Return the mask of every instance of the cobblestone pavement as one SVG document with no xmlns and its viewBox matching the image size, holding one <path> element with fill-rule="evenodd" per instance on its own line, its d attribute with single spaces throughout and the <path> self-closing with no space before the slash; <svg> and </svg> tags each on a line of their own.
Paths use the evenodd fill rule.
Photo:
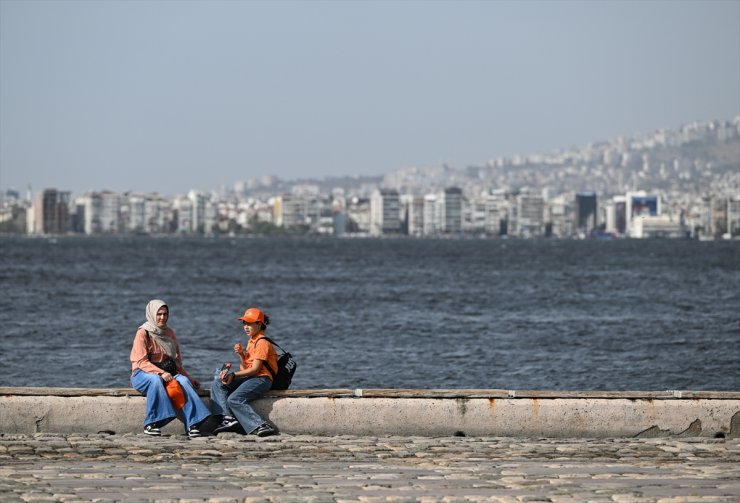
<svg viewBox="0 0 740 503">
<path fill-rule="evenodd" d="M 189 440 L 184 434 L 152 438 L 142 435 L 0 435 L 0 502 L 90 501 L 269 502 L 311 501 L 364 502 L 384 501 L 611 502 L 740 502 L 740 439 L 532 439 L 461 437 L 409 437 L 301 436 L 285 435 L 263 438 L 230 434 Z"/>
</svg>

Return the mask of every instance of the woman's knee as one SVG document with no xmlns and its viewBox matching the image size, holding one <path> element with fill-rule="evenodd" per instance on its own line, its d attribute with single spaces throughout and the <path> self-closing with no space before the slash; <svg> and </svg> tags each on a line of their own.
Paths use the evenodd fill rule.
<svg viewBox="0 0 740 503">
<path fill-rule="evenodd" d="M 179 374 L 174 377 L 179 384 L 184 388 L 191 388 L 192 384 L 188 378 L 182 375 Z"/>
</svg>

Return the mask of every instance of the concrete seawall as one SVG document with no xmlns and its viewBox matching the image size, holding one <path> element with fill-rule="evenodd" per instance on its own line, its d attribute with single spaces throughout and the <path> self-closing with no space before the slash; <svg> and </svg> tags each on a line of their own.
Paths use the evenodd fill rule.
<svg viewBox="0 0 740 503">
<path fill-rule="evenodd" d="M 740 438 L 740 392 L 661 391 L 629 392 L 467 390 L 331 389 L 273 391 L 254 403 L 255 409 L 283 432 L 292 434 L 335 435 L 497 436 L 550 438 L 665 437 L 669 436 Z M 0 432 L 5 434 L 114 432 L 118 434 L 142 432 L 146 399 L 133 389 L 57 388 L 18 388 L 0 387 Z M 184 428 L 178 420 L 163 428 L 165 433 L 182 433 Z M 201 395 L 208 404 L 208 391 L 202 391 Z"/>
</svg>

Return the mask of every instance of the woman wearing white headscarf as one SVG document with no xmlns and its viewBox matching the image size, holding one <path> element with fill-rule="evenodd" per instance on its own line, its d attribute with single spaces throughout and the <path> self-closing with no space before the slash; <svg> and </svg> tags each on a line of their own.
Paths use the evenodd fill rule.
<svg viewBox="0 0 740 503">
<path fill-rule="evenodd" d="M 188 434 L 191 438 L 200 436 L 199 425 L 210 415 L 210 411 L 197 394 L 200 383 L 186 372 L 182 365 L 182 359 L 178 342 L 172 329 L 168 327 L 169 309 L 165 302 L 155 298 L 146 305 L 146 321 L 137 329 L 130 356 L 132 367 L 131 383 L 136 390 L 146 395 L 146 412 L 144 433 L 151 436 L 161 436 L 160 428 L 176 417 L 176 411 L 165 388 L 165 383 L 176 380 L 185 395 L 185 402 L 182 408 Z"/>
</svg>

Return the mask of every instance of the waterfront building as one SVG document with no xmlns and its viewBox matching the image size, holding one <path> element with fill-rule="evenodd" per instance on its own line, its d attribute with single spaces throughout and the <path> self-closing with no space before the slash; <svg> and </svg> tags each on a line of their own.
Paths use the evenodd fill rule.
<svg viewBox="0 0 740 503">
<path fill-rule="evenodd" d="M 347 234 L 348 224 L 348 217 L 346 211 L 335 211 L 333 217 L 334 231 L 334 235 L 339 236 L 343 236 Z"/>
<path fill-rule="evenodd" d="M 457 187 L 451 187 L 444 190 L 440 195 L 440 219 L 443 225 L 441 230 L 446 234 L 453 234 L 457 235 L 461 233 L 462 229 L 462 213 L 463 197 L 462 190 Z"/>
<path fill-rule="evenodd" d="M 370 200 L 366 198 L 354 197 L 349 202 L 347 209 L 347 220 L 346 231 L 352 233 L 365 234 L 370 233 L 371 225 L 371 207 Z"/>
<path fill-rule="evenodd" d="M 685 228 L 681 219 L 675 217 L 670 215 L 641 215 L 632 221 L 631 237 L 639 239 L 648 238 L 676 238 L 685 237 Z"/>
<path fill-rule="evenodd" d="M 728 223 L 729 219 L 727 198 L 714 196 L 709 198 L 709 214 L 710 218 L 709 227 L 709 234 L 716 238 L 721 237 L 728 232 Z"/>
<path fill-rule="evenodd" d="M 285 193 L 279 196 L 274 199 L 274 209 L 275 225 L 287 228 L 296 228 L 300 226 L 307 226 L 313 230 L 317 231 L 320 225 L 320 221 L 325 204 L 317 190 L 307 190 L 305 186 L 291 193 Z"/>
<path fill-rule="evenodd" d="M 405 234 L 412 236 L 419 236 L 423 235 L 423 216 L 424 198 L 411 194 L 405 194 L 400 196 L 402 228 Z"/>
<path fill-rule="evenodd" d="M 202 192 L 195 190 L 190 190 L 187 197 L 190 202 L 190 210 L 191 212 L 189 232 L 203 234 L 201 233 L 209 232 L 213 225 L 213 210 L 209 216 L 206 212 L 207 198 Z M 209 231 L 206 231 L 206 225 L 207 215 L 211 220 L 209 223 Z"/>
<path fill-rule="evenodd" d="M 23 234 L 27 234 L 28 213 L 32 213 L 28 209 L 25 203 L 21 202 L 16 199 L 12 204 L 8 204 L 6 199 L 0 207 L 0 233 Z"/>
<path fill-rule="evenodd" d="M 333 224 L 329 226 L 329 220 L 333 221 L 333 216 L 331 212 L 331 203 L 327 196 L 323 195 L 317 191 L 314 195 L 305 195 L 302 200 L 304 204 L 305 223 L 312 232 L 328 233 Z"/>
<path fill-rule="evenodd" d="M 75 199 L 75 204 L 78 226 L 77 230 L 87 235 L 98 234 L 102 232 L 101 217 L 102 201 L 99 193 L 92 192 L 81 195 Z"/>
<path fill-rule="evenodd" d="M 171 201 L 159 195 L 153 194 L 146 199 L 145 204 L 145 215 L 147 226 L 147 232 L 154 234 L 161 233 L 171 233 L 175 231 L 175 212 Z"/>
<path fill-rule="evenodd" d="M 146 212 L 146 196 L 138 194 L 129 194 L 121 208 L 122 218 L 124 227 L 127 231 L 135 233 L 143 233 L 148 231 Z"/>
<path fill-rule="evenodd" d="M 273 208 L 270 203 L 265 203 L 261 201 L 257 201 L 254 206 L 254 218 L 257 222 L 273 224 L 274 222 L 274 213 Z"/>
<path fill-rule="evenodd" d="M 519 236 L 524 237 L 539 236 L 544 234 L 545 200 L 541 194 L 537 194 L 526 192 L 522 192 L 516 196 L 516 204 L 517 212 L 516 226 L 514 233 Z"/>
<path fill-rule="evenodd" d="M 554 237 L 561 238 L 575 235 L 574 214 L 575 211 L 573 201 L 572 194 L 562 194 L 550 200 L 547 206 L 548 210 L 548 216 L 547 221 L 549 225 L 549 234 Z"/>
<path fill-rule="evenodd" d="M 625 195 L 625 234 L 633 238 L 633 226 L 636 218 L 651 216 L 657 216 L 661 214 L 661 207 L 660 196 L 653 194 L 648 194 L 645 191 L 629 192 Z"/>
<path fill-rule="evenodd" d="M 606 214 L 605 227 L 607 232 L 622 235 L 626 234 L 626 196 L 622 195 L 617 195 L 612 197 L 610 202 L 606 207 Z"/>
<path fill-rule="evenodd" d="M 316 232 L 321 235 L 335 235 L 336 221 L 335 216 L 329 208 L 326 208 L 321 210 L 316 226 Z"/>
<path fill-rule="evenodd" d="M 33 215 L 30 223 L 33 225 L 28 227 L 34 234 L 63 234 L 68 231 L 69 217 L 70 192 L 60 191 L 56 189 L 44 189 L 36 198 L 33 204 Z"/>
<path fill-rule="evenodd" d="M 424 236 L 432 236 L 437 234 L 442 229 L 442 225 L 440 221 L 440 214 L 438 196 L 434 194 L 426 194 L 423 199 L 423 220 L 422 227 Z"/>
<path fill-rule="evenodd" d="M 504 190 L 493 190 L 484 195 L 485 213 L 485 232 L 490 235 L 508 235 L 508 227 L 511 204 L 508 193 Z"/>
<path fill-rule="evenodd" d="M 183 233 L 185 234 L 193 232 L 193 223 L 192 216 L 193 212 L 192 207 L 192 202 L 187 196 L 177 196 L 173 202 L 173 206 L 175 215 L 176 229 L 178 233 Z"/>
<path fill-rule="evenodd" d="M 109 191 L 104 191 L 100 193 L 101 208 L 100 215 L 101 232 L 107 234 L 113 234 L 121 232 L 120 217 L 121 197 L 119 194 Z"/>
<path fill-rule="evenodd" d="M 377 235 L 393 233 L 400 233 L 401 229 L 400 208 L 399 193 L 393 189 L 376 189 L 372 194 L 370 200 L 370 234 Z"/>
<path fill-rule="evenodd" d="M 576 193 L 575 205 L 576 213 L 576 225 L 579 233 L 588 236 L 597 230 L 598 226 L 597 196 L 595 192 L 589 193 Z"/>
<path fill-rule="evenodd" d="M 486 196 L 482 195 L 464 200 L 463 209 L 463 222 L 462 226 L 463 232 L 477 234 L 483 234 L 487 233 L 487 223 L 486 200 Z"/>
<path fill-rule="evenodd" d="M 297 196 L 289 193 L 284 193 L 274 198 L 274 219 L 277 226 L 288 228 L 292 228 L 297 226 L 301 220 L 300 210 L 301 206 Z"/>
<path fill-rule="evenodd" d="M 740 194 L 727 199 L 727 232 L 731 237 L 740 236 Z"/>
<path fill-rule="evenodd" d="M 740 236 L 740 195 L 728 196 L 730 197 L 712 196 L 704 199 L 702 226 L 705 230 L 704 234 L 716 238 L 730 238 L 736 236 Z"/>
</svg>

